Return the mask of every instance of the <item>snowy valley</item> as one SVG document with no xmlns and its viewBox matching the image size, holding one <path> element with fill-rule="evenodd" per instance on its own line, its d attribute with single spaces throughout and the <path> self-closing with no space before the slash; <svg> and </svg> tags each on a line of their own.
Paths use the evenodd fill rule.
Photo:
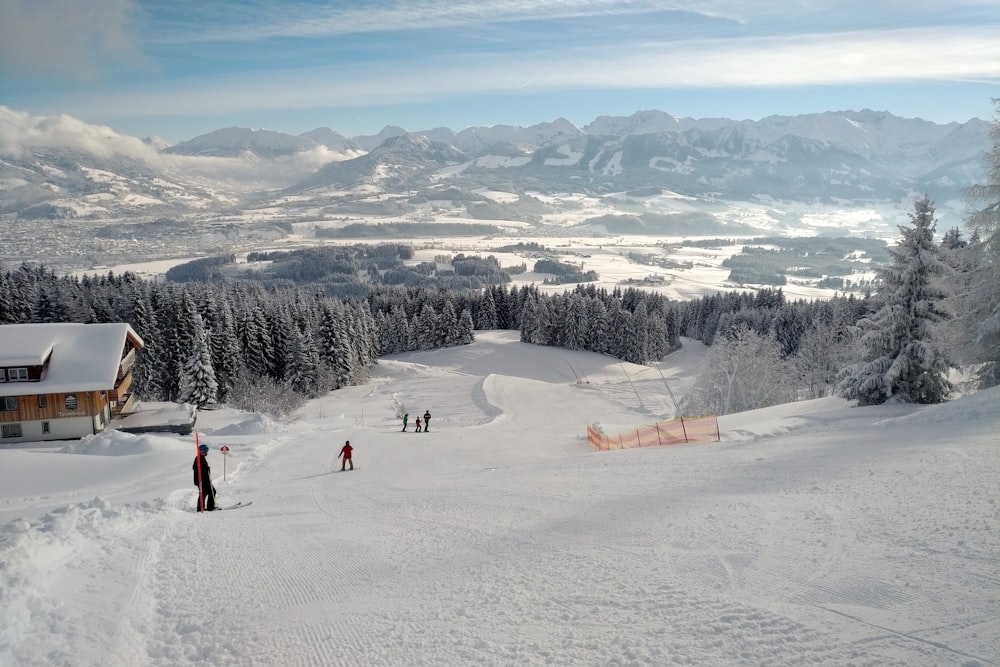
<svg viewBox="0 0 1000 667">
<path fill-rule="evenodd" d="M 750 121 L 678 118 L 659 111 L 638 112 L 628 117 L 601 117 L 581 128 L 563 119 L 530 127 L 499 126 L 411 131 L 389 126 L 378 135 L 348 138 L 324 127 L 296 136 L 269 130 L 228 128 L 170 146 L 127 136 L 65 116 L 46 118 L 1 108 L 4 143 L 0 147 L 0 262 L 39 261 L 63 271 L 99 268 L 132 262 L 248 251 L 267 245 L 329 243 L 328 236 L 352 225 L 409 224 L 417 241 L 470 236 L 458 226 L 470 223 L 489 225 L 491 236 L 524 239 L 560 237 L 599 239 L 623 235 L 657 238 L 685 236 L 830 235 L 844 232 L 890 239 L 916 196 L 930 194 L 944 226 L 959 224 L 965 187 L 984 176 L 983 150 L 988 143 L 989 124 L 978 119 L 944 125 L 868 111 L 817 114 Z"/>
</svg>

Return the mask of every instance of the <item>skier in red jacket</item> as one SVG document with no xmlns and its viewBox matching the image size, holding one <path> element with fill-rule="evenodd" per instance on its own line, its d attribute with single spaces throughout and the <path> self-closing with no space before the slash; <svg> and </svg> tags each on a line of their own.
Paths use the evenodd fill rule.
<svg viewBox="0 0 1000 667">
<path fill-rule="evenodd" d="M 341 471 L 344 471 L 346 466 L 350 464 L 350 470 L 353 470 L 352 451 L 353 449 L 349 441 L 346 441 L 339 454 L 337 459 L 342 459 L 342 464 Z"/>
</svg>

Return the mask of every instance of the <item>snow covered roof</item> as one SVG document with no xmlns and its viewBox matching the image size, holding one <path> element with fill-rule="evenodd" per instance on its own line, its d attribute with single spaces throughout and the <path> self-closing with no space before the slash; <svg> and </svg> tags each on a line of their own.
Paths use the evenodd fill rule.
<svg viewBox="0 0 1000 667">
<path fill-rule="evenodd" d="M 30 336 L 24 336 L 23 346 L 19 345 L 9 348 L 5 337 L 0 336 L 0 358 L 0 366 L 6 367 L 29 366 L 41 365 L 52 349 L 52 342 L 48 339 L 41 339 Z"/>
<path fill-rule="evenodd" d="M 51 349 L 51 356 L 47 372 L 42 382 L 0 382 L 0 397 L 49 393 L 64 393 L 113 389 L 126 342 L 130 337 L 138 348 L 143 347 L 143 341 L 127 323 L 82 324 L 78 323 L 33 323 L 29 324 L 12 324 L 0 326 L 0 367 L 34 366 L 42 364 Z"/>
</svg>

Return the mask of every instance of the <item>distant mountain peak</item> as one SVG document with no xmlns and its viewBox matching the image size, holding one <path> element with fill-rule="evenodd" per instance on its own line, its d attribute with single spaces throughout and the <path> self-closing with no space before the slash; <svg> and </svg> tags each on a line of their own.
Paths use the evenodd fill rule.
<svg viewBox="0 0 1000 667">
<path fill-rule="evenodd" d="M 365 150 L 369 151 L 384 143 L 386 139 L 402 135 L 407 134 L 406 130 L 397 126 L 385 126 L 377 135 L 361 135 L 353 137 L 354 141 Z"/>
<path fill-rule="evenodd" d="M 318 145 L 322 145 L 332 150 L 343 153 L 358 153 L 364 150 L 353 140 L 327 127 L 321 127 L 301 134 L 298 136 L 314 142 Z"/>
<path fill-rule="evenodd" d="M 681 129 L 681 124 L 678 118 L 670 114 L 656 110 L 637 111 L 628 117 L 600 116 L 582 129 L 589 134 L 603 136 L 626 136 L 636 134 L 644 134 Z"/>
<path fill-rule="evenodd" d="M 248 151 L 262 157 L 275 157 L 292 154 L 312 148 L 316 145 L 312 140 L 269 130 L 237 127 L 228 127 L 204 134 L 166 149 L 162 152 L 173 154 L 224 157 L 240 157 Z"/>
<path fill-rule="evenodd" d="M 327 164 L 309 177 L 287 190 L 298 192 L 333 186 L 347 188 L 362 184 L 399 184 L 445 166 L 462 163 L 470 158 L 449 144 L 433 141 L 419 133 L 406 133 L 387 137 L 379 146 L 356 158 Z"/>
</svg>

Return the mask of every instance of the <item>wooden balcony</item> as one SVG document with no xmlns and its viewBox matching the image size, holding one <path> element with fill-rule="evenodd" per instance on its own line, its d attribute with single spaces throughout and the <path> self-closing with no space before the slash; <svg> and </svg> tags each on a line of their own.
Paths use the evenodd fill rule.
<svg viewBox="0 0 1000 667">
<path fill-rule="evenodd" d="M 130 371 L 134 364 L 136 359 L 136 349 L 131 349 L 121 360 L 117 375 L 118 379 L 121 379 Z"/>
<path fill-rule="evenodd" d="M 108 400 L 113 403 L 121 401 L 128 394 L 133 381 L 133 377 L 131 373 L 127 373 L 124 377 L 120 377 L 114 389 L 108 392 Z"/>
<path fill-rule="evenodd" d="M 136 404 L 135 396 L 132 392 L 124 395 L 116 401 L 111 403 L 111 414 L 113 418 L 128 414 L 133 412 Z"/>
</svg>

